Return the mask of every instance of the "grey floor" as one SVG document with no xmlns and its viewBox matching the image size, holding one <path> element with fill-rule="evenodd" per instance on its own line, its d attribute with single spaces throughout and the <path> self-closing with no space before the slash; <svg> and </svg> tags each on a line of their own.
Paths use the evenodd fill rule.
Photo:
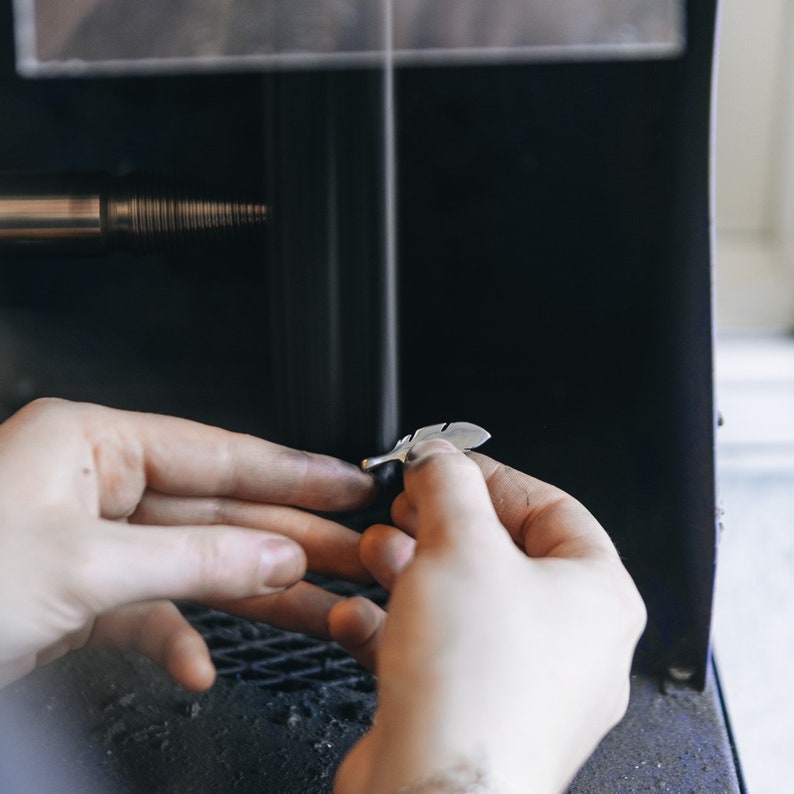
<svg viewBox="0 0 794 794">
<path fill-rule="evenodd" d="M 719 335 L 716 360 L 717 400 L 725 424 L 718 433 L 718 476 L 724 527 L 720 542 L 714 622 L 714 647 L 728 706 L 750 794 L 777 794 L 786 788 L 784 775 L 794 751 L 794 691 L 788 679 L 794 653 L 794 442 L 794 337 L 745 333 Z"/>
</svg>

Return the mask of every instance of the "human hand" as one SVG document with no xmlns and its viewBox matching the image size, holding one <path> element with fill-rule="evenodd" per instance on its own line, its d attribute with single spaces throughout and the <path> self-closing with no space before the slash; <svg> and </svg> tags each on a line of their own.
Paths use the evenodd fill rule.
<svg viewBox="0 0 794 794">
<path fill-rule="evenodd" d="M 329 616 L 332 634 L 364 663 L 377 668 L 380 701 L 372 728 L 344 760 L 337 777 L 336 794 L 393 794 L 398 791 L 434 792 L 467 790 L 542 794 L 562 791 L 608 730 L 623 716 L 627 705 L 632 654 L 646 621 L 643 602 L 606 533 L 584 507 L 561 491 L 473 452 L 469 458 L 442 441 L 417 445 L 405 468 L 405 490 L 393 504 L 392 516 L 397 527 L 374 526 L 362 537 L 362 558 L 382 584 L 392 590 L 387 616 L 371 602 L 358 598 L 336 605 Z"/>
<path fill-rule="evenodd" d="M 213 683 L 215 672 L 205 642 L 168 599 L 184 599 L 214 604 L 294 630 L 327 635 L 327 613 L 338 597 L 300 581 L 306 569 L 355 581 L 372 581 L 358 560 L 358 533 L 298 508 L 328 511 L 357 509 L 374 497 L 373 480 L 355 467 L 332 458 L 288 449 L 262 440 L 171 417 L 133 413 L 57 400 L 40 400 L 29 404 L 0 427 L 0 686 L 79 646 L 98 646 L 137 651 L 164 667 L 186 688 L 203 691 Z"/>
</svg>

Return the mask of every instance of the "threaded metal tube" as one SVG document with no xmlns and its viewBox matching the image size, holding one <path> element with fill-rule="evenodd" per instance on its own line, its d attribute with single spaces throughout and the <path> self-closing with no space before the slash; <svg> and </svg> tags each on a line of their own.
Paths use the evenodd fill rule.
<svg viewBox="0 0 794 794">
<path fill-rule="evenodd" d="M 196 194 L 162 180 L 150 177 L 142 177 L 111 185 L 106 204 L 106 226 L 108 238 L 116 245 L 137 252 L 187 249 L 205 245 L 229 245 L 254 240 L 262 231 L 267 218 L 267 207 L 261 203 L 216 195 Z"/>
<path fill-rule="evenodd" d="M 126 250 L 138 253 L 184 250 L 206 247 L 234 246 L 254 242 L 261 237 L 269 212 L 264 203 L 184 185 L 162 177 L 145 174 L 114 178 L 103 175 L 50 176 L 35 174 L 0 174 L 0 248 L 33 253 L 102 253 L 114 250 Z"/>
</svg>

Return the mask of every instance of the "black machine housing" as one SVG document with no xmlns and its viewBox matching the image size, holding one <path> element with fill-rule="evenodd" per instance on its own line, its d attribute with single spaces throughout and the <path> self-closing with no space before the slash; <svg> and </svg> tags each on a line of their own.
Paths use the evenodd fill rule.
<svg viewBox="0 0 794 794">
<path fill-rule="evenodd" d="M 357 460 L 380 452 L 417 426 L 464 419 L 485 426 L 494 437 L 482 451 L 577 495 L 607 528 L 646 600 L 650 620 L 636 657 L 630 712 L 576 779 L 571 791 L 740 791 L 742 785 L 710 655 L 710 621 L 718 527 L 715 492 L 711 282 L 710 107 L 716 2 L 689 0 L 686 13 L 687 45 L 679 58 L 398 68 L 388 86 L 374 68 L 23 80 L 13 71 L 10 7 L 0 10 L 4 54 L 0 76 L 0 171 L 157 171 L 263 194 L 274 211 L 264 246 L 231 251 L 29 259 L 1 257 L 0 344 L 8 350 L 0 377 L 0 404 L 6 416 L 35 396 L 50 394 L 140 410 L 170 412 Z M 333 771 L 347 748 L 366 728 L 374 703 L 374 681 L 327 645 L 185 607 L 210 639 L 222 676 L 212 693 L 188 697 L 143 662 L 86 652 L 33 675 L 0 696 L 43 726 L 30 745 L 41 750 L 62 724 L 80 739 L 66 762 L 50 758 L 52 774 L 85 776 L 101 790 L 330 792 Z M 386 165 L 388 124 L 395 123 L 393 174 Z M 393 92 L 393 119 L 384 114 L 384 91 Z M 20 779 L 38 765 L 22 753 Z M 9 722 L 0 720 L 0 745 Z"/>
</svg>

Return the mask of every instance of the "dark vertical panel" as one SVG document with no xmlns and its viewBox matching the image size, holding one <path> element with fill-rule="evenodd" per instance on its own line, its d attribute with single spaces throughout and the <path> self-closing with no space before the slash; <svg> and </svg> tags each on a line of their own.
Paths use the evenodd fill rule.
<svg viewBox="0 0 794 794">
<path fill-rule="evenodd" d="M 279 418 L 277 433 L 283 442 L 349 457 L 364 457 L 397 432 L 396 427 L 384 427 L 384 400 L 391 398 L 384 368 L 385 337 L 394 331 L 384 320 L 388 298 L 388 265 L 385 244 L 387 201 L 384 167 L 385 146 L 383 72 L 377 71 L 294 73 L 268 77 L 267 110 L 270 135 L 270 172 L 273 207 L 270 255 L 270 343 L 276 364 L 273 376 L 274 404 Z"/>
<path fill-rule="evenodd" d="M 710 274 L 708 181 L 709 85 L 714 3 L 692 4 L 689 52 L 677 61 L 535 65 L 403 70 L 399 79 L 401 310 L 403 398 L 407 427 L 445 420 L 467 419 L 482 424 L 494 434 L 486 452 L 562 486 L 585 502 L 610 531 L 649 604 L 650 622 L 638 663 L 661 674 L 671 665 L 692 670 L 694 683 L 702 684 L 708 653 L 708 631 L 714 537 L 710 346 Z"/>
<path fill-rule="evenodd" d="M 712 222 L 710 210 L 711 93 L 712 83 L 713 41 L 717 3 L 703 0 L 688 3 L 689 47 L 685 58 L 676 65 L 679 89 L 673 143 L 675 147 L 671 267 L 679 287 L 669 291 L 673 331 L 668 336 L 668 354 L 674 363 L 667 396 L 673 408 L 670 436 L 678 462 L 674 488 L 682 523 L 681 557 L 685 562 L 690 633 L 679 639 L 679 646 L 673 649 L 672 663 L 694 673 L 693 684 L 704 686 L 704 659 L 708 656 L 717 540 L 717 524 L 715 486 L 715 437 L 716 422 L 713 391 Z"/>
</svg>

